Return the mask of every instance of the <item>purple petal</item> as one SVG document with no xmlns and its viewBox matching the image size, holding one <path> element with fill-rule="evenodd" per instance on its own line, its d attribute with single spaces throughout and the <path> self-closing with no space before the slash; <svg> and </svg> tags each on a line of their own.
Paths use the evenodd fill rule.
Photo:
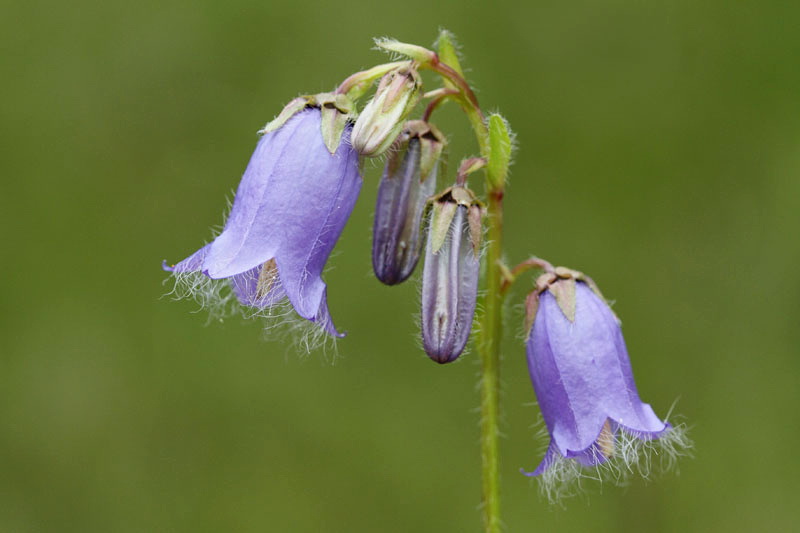
<svg viewBox="0 0 800 533">
<path fill-rule="evenodd" d="M 203 263 L 210 247 L 210 243 L 175 265 L 168 265 L 165 260 L 162 264 L 162 269 L 166 271 L 179 273 L 200 271 L 202 269 Z"/>
<path fill-rule="evenodd" d="M 358 169 L 358 156 L 343 140 L 334 156 L 329 153 L 318 131 L 304 139 L 304 149 L 291 157 L 285 156 L 278 166 L 277 172 L 293 172 L 298 178 L 274 184 L 275 193 L 284 199 L 282 206 L 274 215 L 278 221 L 282 234 L 282 244 L 275 257 L 284 289 L 297 312 L 306 319 L 313 320 L 324 306 L 323 297 L 325 284 L 320 277 L 329 255 L 341 234 L 356 202 L 362 182 Z M 344 134 L 345 139 L 349 134 L 349 129 Z"/>
<path fill-rule="evenodd" d="M 309 109 L 297 114 L 279 129 L 264 135 L 259 142 L 237 190 L 232 209 L 223 231 L 212 244 L 205 262 L 205 269 L 211 278 L 224 278 L 245 272 L 273 258 L 286 237 L 285 218 L 288 212 L 305 209 L 302 203 L 296 203 L 299 198 L 290 194 L 298 185 L 320 178 L 320 172 L 333 171 L 333 165 L 320 165 L 321 155 L 318 150 L 319 145 L 328 156 L 320 132 L 321 115 L 319 109 Z"/>
<path fill-rule="evenodd" d="M 324 143 L 321 132 L 321 114 L 318 108 L 309 108 L 297 114 L 279 129 L 262 136 L 239 185 L 230 215 L 221 234 L 211 243 L 177 265 L 163 268 L 176 272 L 200 271 L 212 279 L 230 278 L 236 296 L 244 306 L 269 307 L 287 296 L 299 315 L 319 325 L 332 335 L 339 335 L 330 319 L 325 294 L 326 287 L 320 276 L 329 255 L 340 235 L 357 199 L 362 182 L 358 168 L 358 156 L 349 145 L 350 125 L 346 128 L 337 152 L 331 155 Z M 279 275 L 264 286 L 258 287 L 262 265 L 273 259 Z"/>
<path fill-rule="evenodd" d="M 336 337 L 344 337 L 345 333 L 339 332 L 335 327 L 329 312 L 327 302 L 327 291 L 326 288 L 323 292 L 319 308 L 317 313 L 311 321 L 317 324 L 329 334 Z"/>
</svg>

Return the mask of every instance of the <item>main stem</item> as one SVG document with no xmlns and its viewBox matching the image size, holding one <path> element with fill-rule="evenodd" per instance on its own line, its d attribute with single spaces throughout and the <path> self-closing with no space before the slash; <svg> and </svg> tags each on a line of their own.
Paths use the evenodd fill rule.
<svg viewBox="0 0 800 533">
<path fill-rule="evenodd" d="M 502 254 L 503 220 L 502 198 L 504 192 L 501 190 L 489 191 L 487 224 L 488 228 L 488 244 L 486 262 L 486 290 L 484 302 L 484 309 L 480 325 L 479 349 L 482 369 L 480 386 L 481 396 L 481 446 L 482 468 L 483 512 L 485 531 L 489 533 L 499 533 L 501 526 L 500 514 L 499 459 L 499 437 L 500 345 L 502 334 L 502 318 L 503 296 L 501 291 L 502 275 L 499 267 Z"/>
<path fill-rule="evenodd" d="M 486 290 L 483 302 L 483 313 L 480 318 L 478 348 L 481 359 L 481 379 L 480 384 L 481 408 L 480 434 L 482 481 L 482 511 L 485 533 L 501 533 L 500 507 L 499 455 L 500 371 L 500 345 L 502 337 L 502 314 L 504 293 L 502 285 L 504 278 L 502 267 L 503 233 L 503 201 L 506 169 L 501 169 L 502 176 L 492 175 L 492 166 L 487 164 L 487 212 L 488 240 L 486 258 Z M 491 156 L 491 151 L 488 126 L 473 91 L 460 74 L 452 68 L 438 61 L 438 57 L 426 66 L 451 81 L 460 93 L 459 103 L 466 114 L 474 131 L 482 157 L 489 163 Z"/>
<path fill-rule="evenodd" d="M 478 350 L 481 358 L 480 402 L 481 406 L 480 435 L 482 474 L 482 510 L 485 533 L 499 533 L 501 529 L 500 507 L 499 454 L 500 378 L 500 346 L 502 337 L 503 279 L 501 264 L 503 245 L 503 206 L 504 182 L 495 176 L 487 175 L 487 217 L 486 288 L 479 328 Z M 481 154 L 488 162 L 491 154 L 487 124 L 479 108 L 463 105 L 477 138 Z M 487 166 L 487 174 L 492 171 Z"/>
</svg>

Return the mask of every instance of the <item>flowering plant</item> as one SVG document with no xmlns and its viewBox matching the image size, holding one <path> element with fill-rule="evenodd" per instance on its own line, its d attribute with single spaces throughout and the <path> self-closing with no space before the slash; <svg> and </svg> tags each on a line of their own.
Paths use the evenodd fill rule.
<svg viewBox="0 0 800 533">
<path fill-rule="evenodd" d="M 376 66 L 347 77 L 334 92 L 296 97 L 259 133 L 263 134 L 243 175 L 223 231 L 211 242 L 175 265 L 163 264 L 184 291 L 207 305 L 234 302 L 256 315 L 275 316 L 279 308 L 306 321 L 319 336 L 342 337 L 330 315 L 322 272 L 357 200 L 362 184 L 359 161 L 386 155 L 375 210 L 372 257 L 376 278 L 390 286 L 409 279 L 423 256 L 420 327 L 423 349 L 436 363 L 449 363 L 462 356 L 477 321 L 476 345 L 481 361 L 481 440 L 483 487 L 482 508 L 485 531 L 500 530 L 498 461 L 499 370 L 503 307 L 508 289 L 528 269 L 543 271 L 526 301 L 526 347 L 530 374 L 550 439 L 549 449 L 532 475 L 542 479 L 542 488 L 552 497 L 566 493 L 566 481 L 618 465 L 618 472 L 630 472 L 636 464 L 645 475 L 649 470 L 649 448 L 660 447 L 663 457 L 672 460 L 690 445 L 683 429 L 657 417 L 651 407 L 640 400 L 618 321 L 591 278 L 533 257 L 511 268 L 503 261 L 503 201 L 513 145 L 510 127 L 500 114 L 484 115 L 471 87 L 464 79 L 450 33 L 441 32 L 436 51 L 391 40 L 378 40 L 378 46 L 405 59 Z M 440 178 L 446 179 L 446 138 L 430 120 L 437 107 L 451 100 L 463 110 L 476 136 L 479 154 L 463 158 L 453 180 L 438 190 Z M 442 86 L 422 94 L 424 71 L 437 74 Z M 469 188 L 469 178 L 480 171 L 486 176 L 482 195 Z M 420 118 L 407 120 L 422 99 L 428 102 Z M 374 95 L 359 110 L 359 104 L 377 80 Z M 479 284 L 485 289 L 478 307 Z"/>
</svg>

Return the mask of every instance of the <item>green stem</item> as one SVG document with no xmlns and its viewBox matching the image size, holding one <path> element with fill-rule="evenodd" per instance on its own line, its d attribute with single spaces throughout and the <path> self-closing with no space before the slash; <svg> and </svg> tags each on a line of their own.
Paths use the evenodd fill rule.
<svg viewBox="0 0 800 533">
<path fill-rule="evenodd" d="M 500 373 L 500 345 L 503 333 L 502 316 L 504 294 L 502 284 L 505 277 L 502 264 L 503 236 L 503 202 L 506 168 L 500 169 L 501 176 L 493 175 L 492 165 L 486 165 L 488 242 L 486 256 L 486 287 L 479 327 L 480 334 L 477 344 L 481 359 L 481 378 L 480 382 L 481 404 L 480 434 L 482 471 L 482 511 L 485 533 L 499 533 L 501 529 L 500 507 L 499 456 Z M 459 101 L 473 128 L 479 147 L 481 156 L 488 162 L 491 155 L 491 151 L 488 126 L 473 91 L 459 73 L 449 66 L 439 62 L 438 58 L 426 66 L 437 72 L 451 82 L 461 92 Z"/>
<path fill-rule="evenodd" d="M 500 348 L 502 333 L 502 319 L 503 293 L 500 288 L 504 277 L 501 268 L 503 228 L 503 189 L 489 190 L 487 223 L 488 227 L 488 239 L 486 265 L 486 291 L 480 325 L 480 334 L 478 348 L 481 357 L 482 375 L 480 384 L 481 396 L 481 438 L 483 502 L 483 512 L 485 532 L 498 533 L 501 527 L 500 511 L 499 462 L 499 432 Z"/>
</svg>

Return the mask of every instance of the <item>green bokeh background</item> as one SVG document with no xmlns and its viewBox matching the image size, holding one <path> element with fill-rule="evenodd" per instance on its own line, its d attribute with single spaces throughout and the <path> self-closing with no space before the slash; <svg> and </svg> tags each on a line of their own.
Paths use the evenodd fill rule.
<svg viewBox="0 0 800 533">
<path fill-rule="evenodd" d="M 429 45 L 441 24 L 456 32 L 484 108 L 503 111 L 517 134 L 518 150 L 507 197 L 507 253 L 512 262 L 533 253 L 585 271 L 596 279 L 621 316 L 641 395 L 662 415 L 676 402 L 696 441 L 695 458 L 681 461 L 680 471 L 620 488 L 587 484 L 589 494 L 553 508 L 518 469 L 536 467 L 544 444 L 532 426 L 538 417 L 518 335 L 527 278 L 510 298 L 504 366 L 503 511 L 508 531 L 788 531 L 798 524 L 798 404 L 800 172 L 800 14 L 794 2 L 667 1 L 325 3 L 118 1 L 21 2 L 5 4 L 0 22 L 0 127 L 4 272 L 0 284 L 0 532 L 286 531 L 291 532 L 479 532 L 478 369 L 474 352 L 447 367 L 431 363 L 418 348 L 416 318 L 418 280 L 393 289 L 382 286 L 370 275 L 370 231 L 379 165 L 369 165 L 363 192 L 326 275 L 333 315 L 349 336 L 338 344 L 338 355 L 297 355 L 286 341 L 263 338 L 262 324 L 237 318 L 209 325 L 193 303 L 165 299 L 161 259 L 179 260 L 212 236 L 256 142 L 255 132 L 296 94 L 328 90 L 350 73 L 383 60 L 369 39 L 384 35 Z M 465 121 L 452 107 L 436 115 L 452 141 L 452 160 L 475 150 Z"/>
</svg>

